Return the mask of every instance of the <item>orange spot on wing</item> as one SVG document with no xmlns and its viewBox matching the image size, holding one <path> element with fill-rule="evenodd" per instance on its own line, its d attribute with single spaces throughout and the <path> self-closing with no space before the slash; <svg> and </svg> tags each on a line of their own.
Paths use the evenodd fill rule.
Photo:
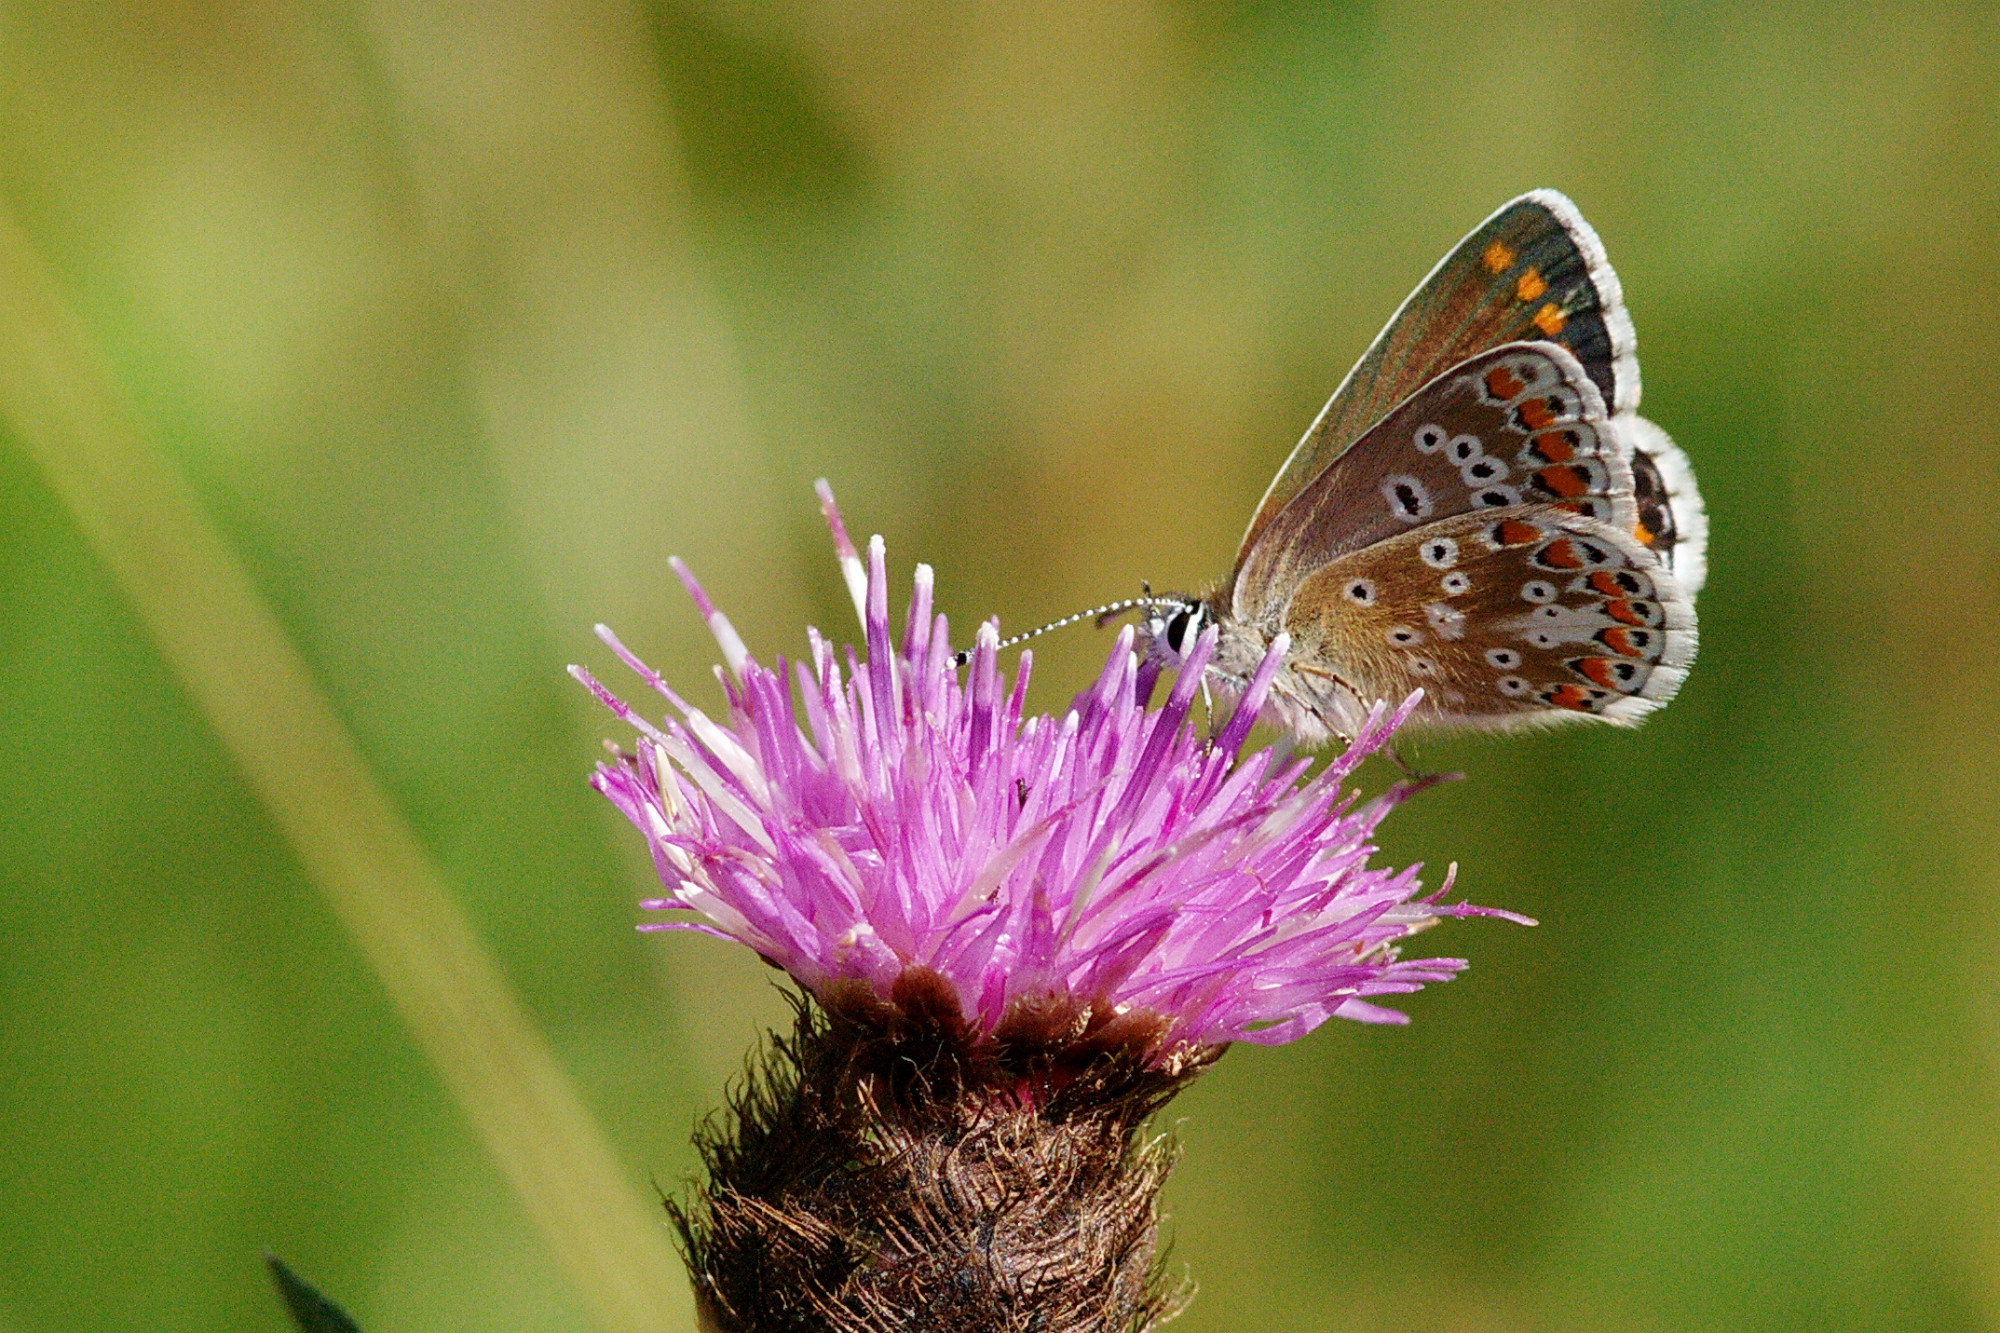
<svg viewBox="0 0 2000 1333">
<path fill-rule="evenodd" d="M 1530 267 L 1522 274 L 1517 283 L 1517 296 L 1523 302 L 1534 301 L 1543 295 L 1549 287 L 1536 268 Z"/>
<path fill-rule="evenodd" d="M 1553 338 L 1560 334 L 1566 323 L 1566 317 L 1558 307 L 1551 303 L 1543 305 L 1535 314 L 1532 321 L 1546 336 Z"/>
<path fill-rule="evenodd" d="M 1520 418 L 1530 430 L 1541 431 L 1554 424 L 1555 416 L 1546 397 L 1529 400 L 1521 404 L 1517 411 Z"/>
<path fill-rule="evenodd" d="M 1579 711 L 1588 711 L 1590 696 L 1583 686 L 1564 684 L 1548 692 L 1545 698 L 1553 706 Z"/>
<path fill-rule="evenodd" d="M 1527 385 L 1518 375 L 1505 366 L 1497 366 L 1488 372 L 1485 378 L 1485 385 L 1490 396 L 1502 401 L 1510 401 L 1524 391 Z"/>
<path fill-rule="evenodd" d="M 1614 670 L 1618 664 L 1611 659 L 1599 658 L 1586 658 L 1575 662 L 1576 669 L 1596 684 L 1608 688 L 1617 689 L 1619 682 Z"/>
<path fill-rule="evenodd" d="M 1628 625 L 1641 626 L 1646 623 L 1644 618 L 1636 609 L 1630 600 L 1621 598 L 1609 601 L 1604 604 L 1603 611 L 1613 619 Z"/>
<path fill-rule="evenodd" d="M 1489 271 L 1497 275 L 1515 263 L 1516 253 L 1503 242 L 1495 239 L 1483 252 L 1482 260 Z"/>
<path fill-rule="evenodd" d="M 1553 493 L 1564 498 L 1572 498 L 1589 493 L 1590 477 L 1583 469 L 1572 466 L 1558 466 L 1541 470 L 1534 475 Z"/>
<path fill-rule="evenodd" d="M 1561 538 L 1544 547 L 1537 555 L 1537 561 L 1547 567 L 1559 569 L 1577 569 L 1582 567 L 1584 562 L 1579 554 L 1573 541 L 1568 538 Z"/>
<path fill-rule="evenodd" d="M 1642 522 L 1636 524 L 1633 531 L 1636 538 L 1644 545 L 1651 547 L 1658 537 Z"/>
<path fill-rule="evenodd" d="M 1600 571 L 1589 575 L 1589 586 L 1601 594 L 1611 597 L 1622 597 L 1626 591 L 1617 581 L 1617 577 L 1614 573 Z"/>
<path fill-rule="evenodd" d="M 1598 640 L 1615 652 L 1627 657 L 1642 657 L 1644 652 L 1632 643 L 1629 631 L 1621 627 L 1614 627 L 1603 630 L 1596 636 Z"/>
<path fill-rule="evenodd" d="M 1504 520 L 1495 527 L 1495 537 L 1501 546 L 1515 546 L 1528 544 L 1540 538 L 1542 531 L 1530 524 L 1516 520 Z"/>
<path fill-rule="evenodd" d="M 1553 464 L 1568 462 L 1574 455 L 1574 450 L 1565 431 L 1545 431 L 1533 437 L 1533 449 L 1545 462 Z"/>
</svg>

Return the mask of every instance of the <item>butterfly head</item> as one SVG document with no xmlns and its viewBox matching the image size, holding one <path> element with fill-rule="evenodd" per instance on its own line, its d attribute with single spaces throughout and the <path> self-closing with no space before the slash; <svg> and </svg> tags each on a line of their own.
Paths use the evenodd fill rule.
<svg viewBox="0 0 2000 1333">
<path fill-rule="evenodd" d="M 1142 656 L 1165 669 L 1179 669 L 1191 654 L 1205 629 L 1215 623 L 1215 614 L 1202 599 L 1184 595 L 1168 595 L 1146 603 L 1140 623 Z"/>
</svg>

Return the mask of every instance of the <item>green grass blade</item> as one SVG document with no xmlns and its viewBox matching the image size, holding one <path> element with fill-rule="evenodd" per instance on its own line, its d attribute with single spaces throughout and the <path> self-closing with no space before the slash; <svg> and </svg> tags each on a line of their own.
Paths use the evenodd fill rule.
<svg viewBox="0 0 2000 1333">
<path fill-rule="evenodd" d="M 498 1166 L 593 1321 L 607 1333 L 656 1333 L 693 1327 L 692 1299 L 667 1236 L 664 1215 L 621 1170 L 606 1140 L 515 994 L 468 924 L 424 849 L 377 784 L 360 752 L 240 563 L 212 528 L 190 486 L 147 437 L 35 249 L 10 215 L 0 212 L 0 414 L 69 508 L 172 666 L 384 985 L 392 1002 Z"/>
</svg>

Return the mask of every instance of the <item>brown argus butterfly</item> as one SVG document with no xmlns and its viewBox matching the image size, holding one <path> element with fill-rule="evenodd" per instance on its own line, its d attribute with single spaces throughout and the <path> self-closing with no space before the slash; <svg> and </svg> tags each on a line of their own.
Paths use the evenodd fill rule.
<svg viewBox="0 0 2000 1333">
<path fill-rule="evenodd" d="M 1203 682 L 1225 698 L 1240 695 L 1280 632 L 1291 640 L 1264 714 L 1307 746 L 1354 734 L 1373 702 L 1425 691 L 1412 723 L 1443 729 L 1508 729 L 1580 717 L 1632 726 L 1673 697 L 1696 655 L 1695 595 L 1704 581 L 1706 522 L 1690 465 L 1665 432 L 1636 414 L 1641 389 L 1631 322 L 1598 238 L 1565 195 L 1540 189 L 1509 202 L 1456 246 L 1408 298 L 1341 384 L 1273 481 L 1251 520 L 1229 578 L 1207 594 L 1141 598 L 1139 645 L 1156 667 L 1178 668 L 1209 625 L 1218 636 Z"/>
</svg>

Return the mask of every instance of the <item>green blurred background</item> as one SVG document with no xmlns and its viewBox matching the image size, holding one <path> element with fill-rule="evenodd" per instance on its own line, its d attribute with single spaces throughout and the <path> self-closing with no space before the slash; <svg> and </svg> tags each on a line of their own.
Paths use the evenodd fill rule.
<svg viewBox="0 0 2000 1333">
<path fill-rule="evenodd" d="M 1111 597 L 1218 576 L 1267 478 L 1379 323 L 1445 248 L 1506 197 L 1542 184 L 1569 191 L 1606 239 L 1640 329 L 1649 410 L 1693 456 L 1714 520 L 1701 661 L 1680 701 L 1641 731 L 1424 744 L 1420 760 L 1471 774 L 1393 820 L 1387 854 L 1460 866 L 1468 896 L 1541 917 L 1538 930 L 1468 922 L 1427 938 L 1475 967 L 1412 1003 L 1409 1029 L 1334 1024 L 1290 1048 L 1237 1051 L 1175 1106 L 1187 1157 L 1169 1192 L 1177 1255 L 1203 1284 L 1185 1330 L 2000 1329 L 2000 811 L 1992 771 L 2000 710 L 2000 21 L 1991 5 L 1057 3 L 791 0 L 0 4 L 0 185 L 153 435 L 195 487 L 584 1090 L 635 1180 L 674 1186 L 693 1165 L 686 1135 L 781 1003 L 743 950 L 631 931 L 648 877 L 633 836 L 582 782 L 611 724 L 563 674 L 602 619 L 701 698 L 714 652 L 663 563 L 685 555 L 762 654 L 851 623 L 808 486 L 829 475 L 855 528 L 885 533 L 896 566 L 929 559 L 957 627 L 995 611 L 1016 628 Z M 369 1331 L 584 1329 L 583 1311 L 347 938 L 16 436 L 0 427 L 0 1331 L 281 1329 L 256 1253 L 270 1245 L 346 1302 Z M 1039 650 L 1040 702 L 1060 706 L 1106 647 L 1080 630 Z"/>
</svg>

